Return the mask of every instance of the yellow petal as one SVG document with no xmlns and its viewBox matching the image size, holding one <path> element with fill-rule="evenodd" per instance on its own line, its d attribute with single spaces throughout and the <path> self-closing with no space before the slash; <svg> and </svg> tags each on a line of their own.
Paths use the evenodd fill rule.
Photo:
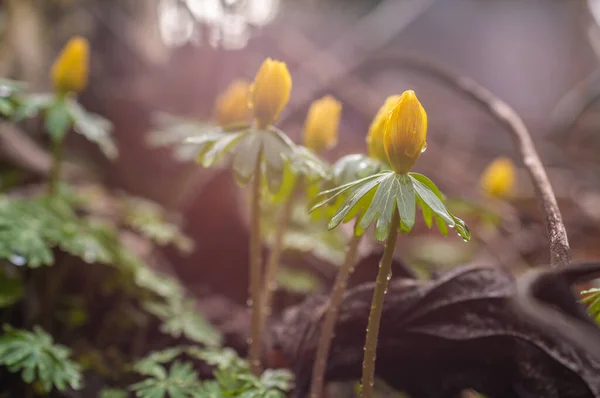
<svg viewBox="0 0 600 398">
<path fill-rule="evenodd" d="M 384 140 L 383 140 L 385 129 L 385 122 L 387 121 L 387 117 L 392 108 L 400 100 L 400 95 L 393 95 L 388 97 L 378 111 L 371 124 L 369 130 L 366 140 L 368 149 L 368 153 L 370 157 L 374 158 L 387 163 L 388 159 L 384 147 Z"/>
<path fill-rule="evenodd" d="M 304 145 L 313 151 L 318 152 L 330 149 L 337 144 L 338 134 L 342 105 L 333 97 L 328 95 L 312 103 L 307 115 L 304 128 Z"/>
<path fill-rule="evenodd" d="M 489 195 L 501 198 L 505 198 L 511 195 L 513 191 L 515 183 L 515 170 L 514 165 L 510 159 L 504 157 L 500 157 L 491 162 L 486 168 L 482 174 L 480 180 L 481 188 Z"/>
<path fill-rule="evenodd" d="M 280 113 L 289 100 L 292 85 L 291 76 L 285 63 L 267 58 L 263 63 L 257 73 L 252 87 L 251 100 L 251 104 L 258 128 L 265 128 L 272 124 L 278 117 Z"/>
<path fill-rule="evenodd" d="M 86 38 L 77 36 L 70 39 L 56 59 L 51 69 L 51 79 L 56 91 L 60 93 L 80 93 L 86 86 L 88 81 L 89 65 L 89 44 Z"/>
<path fill-rule="evenodd" d="M 402 95 L 389 114 L 385 125 L 384 140 L 384 148 L 390 164 L 395 172 L 402 174 L 409 172 L 425 147 L 426 143 L 427 125 L 427 116 L 425 111 L 413 90 L 407 90 Z"/>
<path fill-rule="evenodd" d="M 249 97 L 250 83 L 246 80 L 236 80 L 229 85 L 229 86 L 218 98 L 215 105 L 215 117 L 220 126 L 224 127 L 229 125 L 248 122 L 251 113 L 248 105 Z"/>
</svg>

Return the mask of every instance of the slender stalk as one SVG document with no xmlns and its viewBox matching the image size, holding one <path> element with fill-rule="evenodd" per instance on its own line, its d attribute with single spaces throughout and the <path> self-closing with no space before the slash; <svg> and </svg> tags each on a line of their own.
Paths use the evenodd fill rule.
<svg viewBox="0 0 600 398">
<path fill-rule="evenodd" d="M 60 180 L 60 176 L 61 166 L 63 154 L 64 138 L 57 140 L 52 140 L 52 162 L 49 179 L 49 183 L 48 187 L 50 195 L 55 195 L 58 190 L 58 185 Z"/>
<path fill-rule="evenodd" d="M 261 319 L 260 323 L 261 327 L 261 334 L 264 329 L 266 321 L 270 315 L 272 298 L 277 288 L 277 275 L 283 250 L 283 244 L 286 231 L 292 216 L 296 195 L 300 183 L 296 183 L 285 202 L 278 219 L 276 227 L 274 241 L 267 260 L 264 282 L 264 294 L 262 298 L 260 313 Z"/>
<path fill-rule="evenodd" d="M 368 321 L 364 351 L 362 381 L 362 398 L 372 398 L 373 394 L 377 342 L 384 300 L 387 290 L 389 279 L 391 275 L 391 266 L 397 238 L 397 228 L 400 221 L 397 208 L 394 213 L 391 225 L 392 227 L 389 233 L 382 258 L 379 265 L 379 269 Z"/>
<path fill-rule="evenodd" d="M 310 398 L 321 398 L 323 389 L 327 362 L 337 320 L 344 293 L 350 276 L 357 261 L 358 248 L 360 241 L 360 237 L 353 235 L 348 245 L 344 262 L 340 268 L 336 277 L 328 303 L 318 344 L 315 362 L 313 369 Z"/>
<path fill-rule="evenodd" d="M 249 344 L 249 354 L 251 370 L 254 375 L 260 375 L 261 369 L 260 359 L 261 343 L 261 313 L 260 315 L 262 250 L 261 243 L 261 216 L 260 211 L 261 183 L 261 163 L 262 153 L 259 153 L 254 169 L 251 199 L 251 221 L 249 261 L 250 269 L 250 297 L 249 304 L 251 315 L 251 332 Z"/>
</svg>

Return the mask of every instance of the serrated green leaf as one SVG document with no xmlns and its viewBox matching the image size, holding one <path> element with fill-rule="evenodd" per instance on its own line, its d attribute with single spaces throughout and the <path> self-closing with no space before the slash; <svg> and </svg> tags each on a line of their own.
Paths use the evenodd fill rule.
<svg viewBox="0 0 600 398">
<path fill-rule="evenodd" d="M 373 221 L 377 218 L 375 233 L 376 240 L 385 240 L 391 227 L 391 223 L 396 204 L 396 197 L 397 193 L 400 188 L 399 182 L 394 173 L 386 173 L 386 177 L 380 181 L 375 194 L 367 210 L 360 220 L 359 225 L 360 229 L 364 231 L 370 226 Z"/>
<path fill-rule="evenodd" d="M 22 101 L 19 107 L 17 108 L 13 117 L 15 121 L 20 121 L 26 118 L 31 118 L 36 116 L 42 110 L 47 108 L 54 102 L 55 98 L 54 94 L 48 94 L 34 94 L 26 96 Z"/>
<path fill-rule="evenodd" d="M 45 127 L 52 140 L 56 142 L 61 141 L 65 136 L 73 124 L 73 120 L 68 110 L 66 101 L 61 98 L 57 98 L 46 110 L 44 119 Z"/>
<path fill-rule="evenodd" d="M 181 297 L 168 297 L 166 302 L 150 301 L 144 302 L 143 305 L 146 310 L 159 318 L 163 322 L 160 328 L 161 332 L 172 336 L 178 338 L 183 336 L 193 341 L 204 344 L 208 346 L 217 346 L 221 344 L 221 334 L 199 313 L 194 300 Z"/>
<path fill-rule="evenodd" d="M 32 332 L 13 328 L 8 325 L 4 325 L 4 333 L 0 338 L 0 365 L 7 367 L 10 372 L 20 372 L 24 381 L 28 383 L 38 381 L 45 392 L 49 392 L 54 388 L 63 391 L 68 387 L 77 390 L 81 388 L 82 378 L 80 366 L 76 363 L 69 359 L 70 351 L 67 347 L 54 343 L 52 337 L 38 327 L 34 327 Z"/>
<path fill-rule="evenodd" d="M 412 172 L 408 175 L 413 179 L 419 181 L 420 183 L 424 185 L 436 195 L 439 200 L 443 202 L 445 201 L 445 197 L 438 187 L 434 184 L 432 180 L 422 174 Z"/>
<path fill-rule="evenodd" d="M 184 253 L 189 253 L 193 248 L 193 241 L 181 231 L 179 227 L 175 224 L 167 221 L 170 216 L 158 203 L 142 198 L 130 196 L 123 196 L 122 198 L 124 223 L 148 238 L 158 245 L 163 246 L 172 244 Z"/>
<path fill-rule="evenodd" d="M 256 164 L 263 151 L 263 137 L 258 134 L 247 134 L 240 139 L 238 144 L 242 150 L 236 150 L 233 159 L 233 171 L 237 181 L 242 187 L 248 184 L 252 178 L 255 170 Z"/>
<path fill-rule="evenodd" d="M 312 212 L 321 207 L 334 201 L 333 200 L 355 188 L 368 181 L 373 179 L 380 178 L 380 174 L 376 174 L 378 175 L 369 176 L 340 186 L 335 188 L 320 192 L 317 196 L 317 200 L 321 200 L 312 206 L 309 212 Z"/>
<path fill-rule="evenodd" d="M 168 372 L 161 376 L 152 377 L 131 386 L 130 389 L 135 392 L 137 398 L 185 398 L 194 397 L 196 391 L 200 389 L 200 383 L 198 379 L 198 374 L 194 371 L 193 367 L 190 363 L 175 361 Z"/>
<path fill-rule="evenodd" d="M 455 225 L 454 219 L 446 207 L 436 193 L 428 186 L 424 184 L 416 178 L 412 174 L 408 176 L 412 179 L 414 189 L 419 196 L 422 200 L 425 205 L 429 206 L 434 213 L 438 216 L 442 218 L 450 227 Z"/>
<path fill-rule="evenodd" d="M 88 112 L 74 99 L 70 99 L 67 103 L 67 109 L 71 119 L 73 120 L 73 127 L 75 132 L 83 136 L 92 142 L 98 145 L 107 158 L 112 159 L 118 157 L 118 150 L 116 145 L 113 140 L 112 135 L 113 126 L 111 122 L 99 115 Z"/>
<path fill-rule="evenodd" d="M 357 205 L 361 198 L 367 194 L 372 190 L 375 190 L 379 184 L 385 177 L 380 175 L 379 177 L 367 180 L 360 184 L 356 185 L 345 200 L 332 218 L 328 225 L 328 229 L 332 229 L 338 226 L 345 218 L 355 205 Z"/>
<path fill-rule="evenodd" d="M 438 229 L 442 235 L 447 236 L 448 234 L 448 227 L 445 221 L 441 218 L 437 216 L 435 216 L 436 226 L 437 224 Z"/>
<path fill-rule="evenodd" d="M 374 159 L 362 154 L 351 154 L 342 157 L 334 164 L 332 168 L 333 182 L 337 185 L 342 185 L 376 174 L 382 170 L 382 163 Z"/>
<path fill-rule="evenodd" d="M 396 201 L 401 223 L 401 227 L 404 232 L 409 232 L 413 229 L 415 222 L 416 205 L 415 192 L 411 179 L 406 175 L 398 175 L 397 179 L 399 183 L 399 187 L 396 194 Z"/>
<path fill-rule="evenodd" d="M 237 142 L 245 136 L 245 132 L 237 132 L 239 133 L 226 134 L 222 133 L 215 137 L 209 149 L 203 152 L 199 155 L 198 160 L 202 165 L 204 167 L 210 167 L 216 163 L 225 156 L 226 156 L 229 150 L 236 146 Z M 192 142 L 189 139 L 188 142 Z"/>
</svg>

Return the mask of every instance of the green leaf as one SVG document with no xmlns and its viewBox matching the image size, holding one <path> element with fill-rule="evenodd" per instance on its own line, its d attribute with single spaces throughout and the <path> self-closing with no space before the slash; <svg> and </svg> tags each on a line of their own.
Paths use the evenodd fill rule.
<svg viewBox="0 0 600 398">
<path fill-rule="evenodd" d="M 164 246 L 172 244 L 184 253 L 189 253 L 193 248 L 193 242 L 189 237 L 182 233 L 180 229 L 176 224 L 168 222 L 167 218 L 172 217 L 158 203 L 142 198 L 130 196 L 122 196 L 124 223 L 159 245 Z"/>
<path fill-rule="evenodd" d="M 34 94 L 26 96 L 22 101 L 20 105 L 16 111 L 15 110 L 14 119 L 16 121 L 20 121 L 26 118 L 31 118 L 37 116 L 39 112 L 49 107 L 55 100 L 55 95 L 53 94 L 43 93 L 45 94 Z"/>
<path fill-rule="evenodd" d="M 395 173 L 386 173 L 386 177 L 380 181 L 375 194 L 372 200 L 368 205 L 369 206 L 359 223 L 361 230 L 366 230 L 377 217 L 375 233 L 376 239 L 381 241 L 386 239 L 391 227 L 391 223 L 396 204 L 397 191 L 401 188 L 399 182 Z"/>
<path fill-rule="evenodd" d="M 6 269 L 2 269 L 0 272 L 0 308 L 4 308 L 9 307 L 16 303 L 22 299 L 24 295 L 24 291 L 23 286 L 21 279 L 17 274 L 13 275 L 9 275 Z"/>
<path fill-rule="evenodd" d="M 112 135 L 113 126 L 110 121 L 96 114 L 91 113 L 85 110 L 76 100 L 70 99 L 67 103 L 67 109 L 70 116 L 74 123 L 73 127 L 75 132 L 83 136 L 93 143 L 97 144 L 107 158 L 114 159 L 118 156 L 118 150 L 116 145 L 113 140 Z"/>
<path fill-rule="evenodd" d="M 588 314 L 594 319 L 596 323 L 600 325 L 600 288 L 592 288 L 587 290 L 582 291 L 581 294 L 583 296 L 582 302 L 587 305 Z"/>
<path fill-rule="evenodd" d="M 382 163 L 374 159 L 362 154 L 352 154 L 341 157 L 335 164 L 334 163 L 332 172 L 333 176 L 333 182 L 337 185 L 341 185 L 361 179 L 375 174 L 381 171 L 383 167 Z"/>
<path fill-rule="evenodd" d="M 136 372 L 142 375 L 155 377 L 158 378 L 163 378 L 167 376 L 167 373 L 163 365 L 172 361 L 179 356 L 185 351 L 185 347 L 172 347 L 164 350 L 153 352 L 146 357 L 136 362 L 133 368 Z"/>
<path fill-rule="evenodd" d="M 254 173 L 256 164 L 263 151 L 263 139 L 262 135 L 249 133 L 240 139 L 238 145 L 244 150 L 236 150 L 233 159 L 233 169 L 236 180 L 242 187 L 248 184 L 252 178 Z"/>
<path fill-rule="evenodd" d="M 345 218 L 348 213 L 352 210 L 354 206 L 358 204 L 361 198 L 366 195 L 372 190 L 376 189 L 380 182 L 386 178 L 381 175 L 377 178 L 370 179 L 360 184 L 356 185 L 348 196 L 348 197 L 342 204 L 335 215 L 332 218 L 328 226 L 328 229 L 332 229 L 338 226 Z"/>
<path fill-rule="evenodd" d="M 182 297 L 169 297 L 166 302 L 150 301 L 144 302 L 143 305 L 146 310 L 156 316 L 163 322 L 160 328 L 161 332 L 168 334 L 176 338 L 183 336 L 193 341 L 204 344 L 208 346 L 217 346 L 221 344 L 221 336 L 198 311 L 195 300 Z"/>
<path fill-rule="evenodd" d="M 46 108 L 45 117 L 45 127 L 53 141 L 56 142 L 61 141 L 65 136 L 72 125 L 73 120 L 67 108 L 67 104 L 63 98 L 58 98 Z"/>
<path fill-rule="evenodd" d="M 409 232 L 413 229 L 415 222 L 416 205 L 415 192 L 411 179 L 406 175 L 398 175 L 397 177 L 399 184 L 396 195 L 396 201 L 401 223 L 401 227 L 404 232 Z"/>
<path fill-rule="evenodd" d="M 312 212 L 319 208 L 331 203 L 337 198 L 346 193 L 351 192 L 351 190 L 373 179 L 380 178 L 380 174 L 376 174 L 378 175 L 369 176 L 356 181 L 351 182 L 332 189 L 320 192 L 317 196 L 321 201 L 314 205 L 312 207 L 308 212 Z"/>
<path fill-rule="evenodd" d="M 69 359 L 70 351 L 67 347 L 54 343 L 52 337 L 38 327 L 34 327 L 33 332 L 15 329 L 5 324 L 3 334 L 0 338 L 0 365 L 7 367 L 10 372 L 21 372 L 23 380 L 27 383 L 39 382 L 44 392 L 49 392 L 54 388 L 60 391 L 65 391 L 68 387 L 77 390 L 81 388 L 82 376 L 80 366 L 76 363 Z"/>
<path fill-rule="evenodd" d="M 422 200 L 424 204 L 431 208 L 431 209 L 435 214 L 443 219 L 448 225 L 453 227 L 455 223 L 454 219 L 451 215 L 448 210 L 439 197 L 430 187 L 426 185 L 421 182 L 411 174 L 410 177 L 413 182 L 414 189 L 419 196 Z"/>
<path fill-rule="evenodd" d="M 414 180 L 416 180 L 427 187 L 431 191 L 436 195 L 439 200 L 443 202 L 445 201 L 445 197 L 441 191 L 439 189 L 433 182 L 433 181 L 424 175 L 417 173 L 409 173 L 409 176 Z"/>
<path fill-rule="evenodd" d="M 171 367 L 169 371 L 159 376 L 157 375 L 135 384 L 129 388 L 135 392 L 136 396 L 140 398 L 181 398 L 194 397 L 196 391 L 200 389 L 200 384 L 197 374 L 190 363 L 176 361 Z"/>
<path fill-rule="evenodd" d="M 124 390 L 111 388 L 103 388 L 100 392 L 99 394 L 99 398 L 127 398 L 128 396 L 128 392 Z"/>
<path fill-rule="evenodd" d="M 219 161 L 228 154 L 229 150 L 235 147 L 239 140 L 240 140 L 245 136 L 244 132 L 237 132 L 239 133 L 226 134 L 222 133 L 217 135 L 211 135 L 212 138 L 210 142 L 207 141 L 207 145 L 210 145 L 207 150 L 200 153 L 198 160 L 202 165 L 204 167 L 210 167 Z M 189 139 L 186 142 L 192 143 L 197 141 L 201 137 L 197 137 L 196 141 Z"/>
</svg>

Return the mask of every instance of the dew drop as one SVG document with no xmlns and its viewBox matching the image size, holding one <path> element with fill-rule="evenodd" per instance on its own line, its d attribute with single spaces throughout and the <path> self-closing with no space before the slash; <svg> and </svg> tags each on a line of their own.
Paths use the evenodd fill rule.
<svg viewBox="0 0 600 398">
<path fill-rule="evenodd" d="M 469 240 L 465 238 L 461 239 L 463 240 L 463 242 L 467 243 L 468 241 Z"/>
<path fill-rule="evenodd" d="M 94 263 L 96 260 L 96 256 L 95 252 L 91 250 L 86 250 L 83 256 L 84 261 L 87 263 Z"/>
<path fill-rule="evenodd" d="M 422 149 L 421 148 L 421 153 L 425 152 L 427 149 L 427 142 L 425 142 Z"/>
<path fill-rule="evenodd" d="M 246 302 L 247 306 L 251 307 L 253 305 L 253 301 L 252 299 L 248 299 Z"/>
<path fill-rule="evenodd" d="M 22 256 L 18 254 L 14 253 L 16 254 L 12 254 L 9 258 L 9 261 L 13 264 L 17 266 L 22 266 L 26 264 L 26 259 Z"/>
</svg>

